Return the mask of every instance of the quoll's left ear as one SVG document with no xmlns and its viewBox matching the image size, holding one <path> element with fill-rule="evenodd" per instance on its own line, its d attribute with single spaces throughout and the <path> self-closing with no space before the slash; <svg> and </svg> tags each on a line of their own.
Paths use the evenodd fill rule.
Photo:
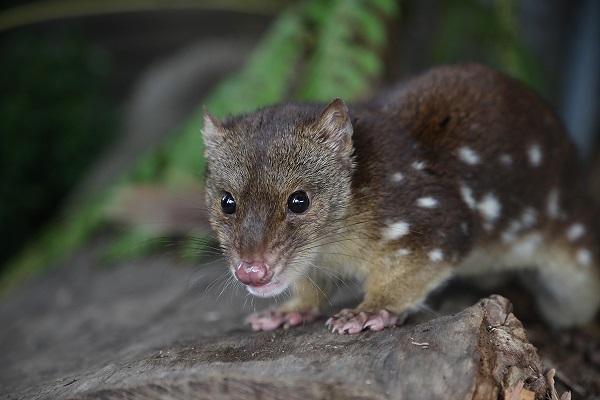
<svg viewBox="0 0 600 400">
<path fill-rule="evenodd" d="M 326 107 L 319 117 L 315 124 L 315 130 L 317 139 L 333 150 L 339 153 L 342 158 L 350 158 L 353 152 L 352 136 L 353 132 L 353 127 L 349 116 L 349 112 L 345 103 L 341 99 L 336 98 Z"/>
<path fill-rule="evenodd" d="M 202 132 L 205 148 L 205 153 L 209 152 L 216 149 L 218 147 L 225 132 L 222 122 L 210 113 L 204 105 L 203 110 L 203 125 Z"/>
</svg>

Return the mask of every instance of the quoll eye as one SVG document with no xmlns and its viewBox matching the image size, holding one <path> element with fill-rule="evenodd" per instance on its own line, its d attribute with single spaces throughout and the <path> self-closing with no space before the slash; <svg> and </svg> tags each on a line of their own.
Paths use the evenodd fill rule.
<svg viewBox="0 0 600 400">
<path fill-rule="evenodd" d="M 235 201 L 233 197 L 229 192 L 225 192 L 221 200 L 221 208 L 224 213 L 230 215 L 235 213 L 236 209 L 236 205 Z"/>
<path fill-rule="evenodd" d="M 299 214 L 303 213 L 308 209 L 310 204 L 308 196 L 306 192 L 301 191 L 297 191 L 292 193 L 288 199 L 287 204 L 288 210 L 295 214 Z"/>
</svg>

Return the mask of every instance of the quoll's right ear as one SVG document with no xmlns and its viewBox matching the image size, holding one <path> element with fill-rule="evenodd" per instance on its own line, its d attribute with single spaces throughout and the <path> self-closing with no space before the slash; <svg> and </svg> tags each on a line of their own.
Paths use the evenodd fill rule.
<svg viewBox="0 0 600 400">
<path fill-rule="evenodd" d="M 346 105 L 340 98 L 336 98 L 324 109 L 316 121 L 314 128 L 314 136 L 317 140 L 337 153 L 343 161 L 348 163 L 348 165 L 352 165 L 353 143 L 352 138 L 353 132 L 353 128 L 348 109 Z"/>
<path fill-rule="evenodd" d="M 205 153 L 209 152 L 216 149 L 222 141 L 223 136 L 225 131 L 222 122 L 217 118 L 210 113 L 204 105 L 203 110 L 203 125 L 202 132 L 205 148 Z"/>
</svg>

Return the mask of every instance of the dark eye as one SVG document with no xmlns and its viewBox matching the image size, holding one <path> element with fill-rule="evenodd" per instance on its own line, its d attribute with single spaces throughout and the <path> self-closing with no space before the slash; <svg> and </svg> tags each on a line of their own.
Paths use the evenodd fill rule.
<svg viewBox="0 0 600 400">
<path fill-rule="evenodd" d="M 233 197 L 229 192 L 225 192 L 221 200 L 221 208 L 224 213 L 230 215 L 235 213 L 236 209 L 236 205 L 235 201 Z"/>
<path fill-rule="evenodd" d="M 307 193 L 301 191 L 297 191 L 292 193 L 288 199 L 287 206 L 289 210 L 293 213 L 298 214 L 304 213 L 309 207 L 310 202 Z"/>
</svg>

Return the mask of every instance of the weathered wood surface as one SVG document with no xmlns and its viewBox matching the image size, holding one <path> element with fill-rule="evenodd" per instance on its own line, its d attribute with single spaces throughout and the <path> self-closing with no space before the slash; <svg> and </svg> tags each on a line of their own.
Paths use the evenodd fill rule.
<svg viewBox="0 0 600 400">
<path fill-rule="evenodd" d="M 509 302 L 500 296 L 487 298 L 459 313 L 376 333 L 368 332 L 353 336 L 341 336 L 327 332 L 322 321 L 302 327 L 272 332 L 252 332 L 240 324 L 242 316 L 252 310 L 243 303 L 249 301 L 242 292 L 225 293 L 216 301 L 221 286 L 207 290 L 223 272 L 223 266 L 206 266 L 193 270 L 170 264 L 163 258 L 128 264 L 116 269 L 98 269 L 87 266 L 85 257 L 72 262 L 73 266 L 45 278 L 3 302 L 0 312 L 0 339 L 3 349 L 0 359 L 0 394 L 5 398 L 68 398 L 255 399 L 447 399 L 494 398 L 523 381 L 526 389 L 536 392 L 542 399 L 546 388 L 539 359 L 533 347 L 528 343 L 520 322 L 511 314 Z M 188 283 L 197 279 L 196 283 L 187 290 Z"/>
<path fill-rule="evenodd" d="M 527 387 L 543 396 L 546 388 L 539 361 L 534 348 L 525 340 L 520 322 L 509 312 L 510 305 L 506 299 L 494 296 L 454 316 L 444 317 L 422 324 L 375 333 L 369 332 L 356 336 L 338 336 L 326 332 L 320 324 L 297 329 L 267 333 L 232 332 L 223 337 L 167 347 L 156 353 L 140 357 L 125 364 L 113 363 L 86 378 L 96 382 L 108 377 L 104 382 L 82 394 L 82 398 L 156 397 L 178 399 L 366 399 L 495 399 L 500 394 L 515 387 L 519 381 L 524 381 Z"/>
</svg>

